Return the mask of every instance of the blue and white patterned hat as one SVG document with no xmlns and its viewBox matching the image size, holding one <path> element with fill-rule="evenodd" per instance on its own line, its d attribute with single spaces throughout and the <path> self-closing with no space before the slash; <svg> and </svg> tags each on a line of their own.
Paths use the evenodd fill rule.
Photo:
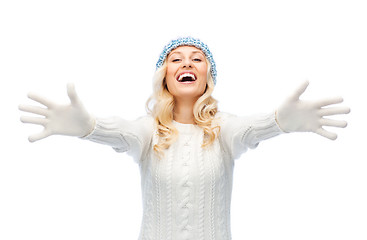
<svg viewBox="0 0 367 240">
<path fill-rule="evenodd" d="M 216 83 L 216 75 L 217 77 L 216 65 L 211 52 L 210 51 L 207 45 L 198 39 L 191 37 L 180 37 L 169 42 L 164 48 L 161 54 L 157 63 L 156 64 L 156 69 L 157 69 L 162 66 L 168 54 L 173 50 L 180 46 L 193 46 L 198 48 L 203 51 L 204 55 L 205 54 L 211 65 L 211 74 L 215 85 Z"/>
</svg>

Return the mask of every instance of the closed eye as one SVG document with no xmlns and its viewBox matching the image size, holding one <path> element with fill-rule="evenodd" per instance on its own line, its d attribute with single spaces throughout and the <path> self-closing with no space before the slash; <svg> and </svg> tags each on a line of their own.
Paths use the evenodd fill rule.
<svg viewBox="0 0 367 240">
<path fill-rule="evenodd" d="M 176 62 L 180 61 L 180 59 L 173 59 L 172 62 Z"/>
</svg>

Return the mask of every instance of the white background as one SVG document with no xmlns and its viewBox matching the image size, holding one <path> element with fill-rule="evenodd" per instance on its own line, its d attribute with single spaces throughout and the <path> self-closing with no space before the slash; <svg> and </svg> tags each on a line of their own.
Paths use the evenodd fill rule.
<svg viewBox="0 0 367 240">
<path fill-rule="evenodd" d="M 25 96 L 32 90 L 58 102 L 67 102 L 66 82 L 74 82 L 81 98 L 90 112 L 101 117 L 117 115 L 131 120 L 145 114 L 145 102 L 151 93 L 151 83 L 156 61 L 164 45 L 173 38 L 190 35 L 201 39 L 208 44 L 217 63 L 218 81 L 214 95 L 219 101 L 220 110 L 241 115 L 271 111 L 305 79 L 310 80 L 311 85 L 303 97 L 310 99 L 341 95 L 352 111 L 345 119 L 350 123 L 346 129 L 335 129 L 340 137 L 334 142 L 310 133 L 288 134 L 263 142 L 256 150 L 250 151 L 236 162 L 232 206 L 232 232 L 234 240 L 354 239 L 367 240 L 367 193 L 366 114 L 367 48 L 367 9 L 365 1 L 334 1 L 318 0 L 296 1 L 82 1 L 27 1 L 7 0 L 0 3 L 1 150 L 0 155 L 0 240 L 110 239 L 138 239 L 142 211 L 138 166 L 127 155 L 115 153 L 111 148 L 75 138 L 54 136 L 32 144 L 27 141 L 28 135 L 40 131 L 41 127 L 22 124 L 19 120 L 21 114 L 16 107 L 21 103 L 33 103 Z"/>
</svg>

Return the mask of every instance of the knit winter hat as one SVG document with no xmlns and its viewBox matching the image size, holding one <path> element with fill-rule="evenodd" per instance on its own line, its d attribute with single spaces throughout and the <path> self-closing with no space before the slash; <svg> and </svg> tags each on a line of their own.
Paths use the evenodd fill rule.
<svg viewBox="0 0 367 240">
<path fill-rule="evenodd" d="M 180 46 L 193 46 L 198 48 L 203 51 L 204 55 L 205 54 L 211 65 L 211 73 L 214 83 L 215 86 L 216 82 L 216 75 L 217 77 L 216 65 L 211 52 L 210 51 L 207 45 L 198 39 L 197 38 L 189 37 L 181 37 L 170 41 L 164 48 L 161 54 L 157 63 L 156 64 L 156 69 L 157 69 L 162 66 L 168 54 L 173 50 Z"/>
</svg>

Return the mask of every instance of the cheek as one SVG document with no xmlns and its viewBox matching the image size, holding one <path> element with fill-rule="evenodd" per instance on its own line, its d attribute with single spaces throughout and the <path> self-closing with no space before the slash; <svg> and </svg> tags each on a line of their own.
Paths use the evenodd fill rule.
<svg viewBox="0 0 367 240">
<path fill-rule="evenodd" d="M 198 70 L 198 71 L 203 82 L 205 82 L 206 85 L 207 79 L 207 68 L 208 67 L 204 66 L 199 69 Z"/>
<path fill-rule="evenodd" d="M 200 72 L 200 75 L 206 78 L 207 72 L 207 64 L 201 64 L 197 67 L 199 74 Z"/>
<path fill-rule="evenodd" d="M 174 80 L 175 78 L 175 74 L 177 70 L 176 68 L 172 67 L 169 65 L 168 64 L 166 72 L 166 76 L 165 77 L 167 82 L 170 81 Z"/>
<path fill-rule="evenodd" d="M 174 74 L 172 70 L 172 69 L 167 68 L 165 79 L 167 87 L 168 87 L 172 84 L 172 80 L 174 80 Z"/>
<path fill-rule="evenodd" d="M 172 75 L 168 75 L 168 73 L 165 78 L 167 86 L 168 85 L 173 85 L 175 81 L 174 77 Z"/>
</svg>

